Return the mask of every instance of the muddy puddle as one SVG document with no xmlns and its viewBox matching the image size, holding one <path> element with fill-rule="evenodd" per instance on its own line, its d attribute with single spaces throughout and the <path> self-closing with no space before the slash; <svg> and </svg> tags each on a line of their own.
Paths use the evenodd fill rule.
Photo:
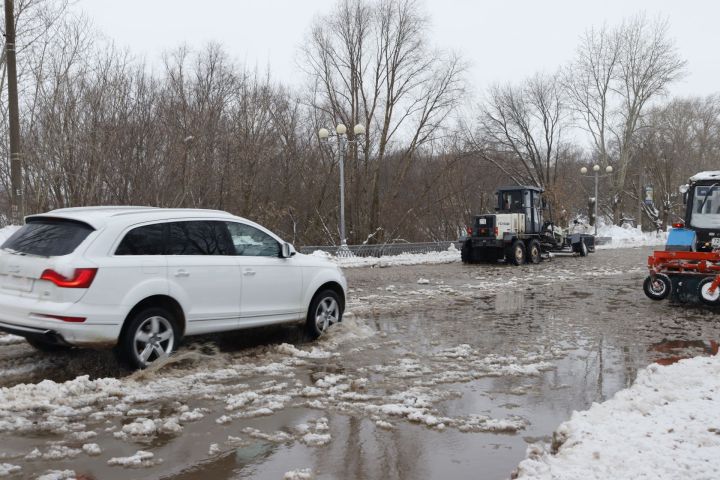
<svg viewBox="0 0 720 480">
<path fill-rule="evenodd" d="M 21 468 L 8 478 L 33 478 L 54 471 L 55 478 L 115 479 L 158 478 L 182 480 L 315 478 L 332 479 L 508 478 L 530 443 L 550 441 L 553 430 L 573 412 L 608 398 L 634 381 L 637 371 L 652 362 L 669 363 L 684 357 L 717 353 L 720 325 L 717 314 L 699 308 L 683 309 L 645 299 L 641 287 L 646 249 L 601 251 L 587 259 L 559 258 L 538 267 L 440 265 L 346 270 L 352 288 L 347 321 L 318 342 L 306 343 L 297 327 L 286 327 L 199 338 L 187 343 L 173 362 L 156 371 L 133 374 L 119 368 L 109 352 L 73 352 L 55 356 L 39 355 L 22 343 L 8 340 L 0 348 L 0 367 L 4 389 L 0 392 L 0 463 Z"/>
</svg>

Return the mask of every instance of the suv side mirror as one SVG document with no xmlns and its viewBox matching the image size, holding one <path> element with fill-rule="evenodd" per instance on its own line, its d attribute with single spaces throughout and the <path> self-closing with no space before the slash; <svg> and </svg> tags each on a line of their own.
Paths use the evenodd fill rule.
<svg viewBox="0 0 720 480">
<path fill-rule="evenodd" d="M 284 258 L 289 258 L 295 255 L 296 254 L 296 250 L 294 248 L 291 244 L 285 242 L 285 243 L 282 244 L 281 249 L 281 257 Z"/>
</svg>

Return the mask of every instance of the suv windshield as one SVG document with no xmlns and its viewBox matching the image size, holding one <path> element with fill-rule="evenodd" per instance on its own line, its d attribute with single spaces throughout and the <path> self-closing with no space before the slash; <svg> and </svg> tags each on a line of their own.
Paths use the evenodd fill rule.
<svg viewBox="0 0 720 480">
<path fill-rule="evenodd" d="M 694 193 L 690 225 L 697 228 L 712 229 L 720 229 L 720 185 L 716 184 L 710 186 L 696 186 Z"/>
<path fill-rule="evenodd" d="M 50 257 L 70 254 L 77 248 L 94 229 L 88 225 L 77 221 L 60 219 L 42 218 L 30 218 L 26 224 L 12 235 L 0 248 L 16 253 Z"/>
</svg>

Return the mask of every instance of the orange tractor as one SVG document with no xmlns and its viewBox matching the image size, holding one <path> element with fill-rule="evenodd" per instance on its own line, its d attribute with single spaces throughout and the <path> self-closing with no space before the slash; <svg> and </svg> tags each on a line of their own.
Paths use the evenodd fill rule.
<svg viewBox="0 0 720 480">
<path fill-rule="evenodd" d="M 649 274 L 643 285 L 643 290 L 648 297 L 654 300 L 661 300 L 669 297 L 672 303 L 702 303 L 712 306 L 720 306 L 720 171 L 700 173 L 690 178 L 689 184 L 681 187 L 686 205 L 685 223 L 675 224 L 669 235 L 665 250 L 655 252 L 648 259 Z"/>
</svg>

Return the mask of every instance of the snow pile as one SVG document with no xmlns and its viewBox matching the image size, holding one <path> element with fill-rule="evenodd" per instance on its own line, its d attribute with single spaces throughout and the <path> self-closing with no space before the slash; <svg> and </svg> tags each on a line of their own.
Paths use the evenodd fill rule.
<svg viewBox="0 0 720 480">
<path fill-rule="evenodd" d="M 295 427 L 296 432 L 300 435 L 300 441 L 309 446 L 322 446 L 328 444 L 332 439 L 331 434 L 329 433 L 328 418 L 323 417 L 314 421 L 308 422 L 310 424 L 302 424 Z"/>
<path fill-rule="evenodd" d="M 681 479 L 686 480 L 716 478 L 720 465 L 720 356 L 687 359 L 666 367 L 654 364 L 639 373 L 636 382 L 629 388 L 618 392 L 612 399 L 600 404 L 595 404 L 586 412 L 574 412 L 570 420 L 562 424 L 554 434 L 553 452 L 549 453 L 535 445 L 528 448 L 528 458 L 519 464 L 516 478 L 541 480 L 630 478 Z"/>
<path fill-rule="evenodd" d="M 23 343 L 25 342 L 25 338 L 23 337 L 10 334 L 0 334 L 0 346 L 5 345 L 9 345 Z"/>
<path fill-rule="evenodd" d="M 98 444 L 94 443 L 83 444 L 82 448 L 85 453 L 92 456 L 99 455 L 102 453 L 102 450 Z"/>
<path fill-rule="evenodd" d="M 452 243 L 449 248 L 444 251 L 412 254 L 414 253 L 407 253 L 378 257 L 359 257 L 355 256 L 347 257 L 337 257 L 329 254 L 323 251 L 316 251 L 312 255 L 328 258 L 343 268 L 372 267 L 408 266 L 426 264 L 443 264 L 460 262 L 460 252 Z"/>
<path fill-rule="evenodd" d="M 314 477 L 310 468 L 304 468 L 306 469 L 301 469 L 290 471 L 285 473 L 283 477 L 284 480 L 310 480 Z"/>
<path fill-rule="evenodd" d="M 310 359 L 327 359 L 333 356 L 337 356 L 339 354 L 326 351 L 313 346 L 309 351 L 301 349 L 299 349 L 293 345 L 287 343 L 283 343 L 277 347 L 277 352 L 299 358 Z"/>
<path fill-rule="evenodd" d="M 640 228 L 624 227 L 613 225 L 603 225 L 598 228 L 598 237 L 610 237 L 611 241 L 609 243 L 598 245 L 597 249 L 623 248 L 632 247 L 651 246 L 664 245 L 667 240 L 668 232 L 643 232 Z"/>
<path fill-rule="evenodd" d="M 119 466 L 137 468 L 144 468 L 153 466 L 163 461 L 160 459 L 155 459 L 153 453 L 151 452 L 139 450 L 134 455 L 127 457 L 112 457 L 107 463 L 112 466 Z"/>
<path fill-rule="evenodd" d="M 51 470 L 36 478 L 36 480 L 76 480 L 76 475 L 75 471 L 71 470 Z"/>
<path fill-rule="evenodd" d="M 720 180 L 720 171 L 704 171 L 696 174 L 689 178 L 690 182 L 695 182 L 703 180 Z"/>
</svg>

